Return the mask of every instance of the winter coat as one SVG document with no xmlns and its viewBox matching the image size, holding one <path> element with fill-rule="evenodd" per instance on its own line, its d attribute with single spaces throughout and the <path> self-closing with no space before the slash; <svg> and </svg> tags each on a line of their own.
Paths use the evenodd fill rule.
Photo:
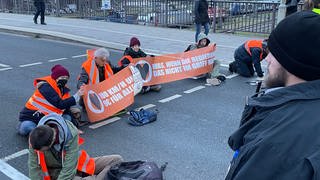
<svg viewBox="0 0 320 180">
<path fill-rule="evenodd" d="M 210 43 L 210 41 L 208 37 L 206 37 L 208 36 L 202 33 L 201 32 L 198 36 L 198 42 L 196 44 L 192 44 L 188 46 L 186 50 L 183 52 L 185 52 L 189 51 L 194 50 L 202 47 L 199 46 L 200 41 L 203 39 L 207 39 L 207 44 L 203 47 L 207 47 Z"/>
<path fill-rule="evenodd" d="M 249 54 L 245 48 L 245 44 L 243 44 L 235 50 L 234 57 L 236 61 L 238 60 L 245 63 L 249 65 L 253 64 L 255 70 L 259 76 L 263 76 L 263 73 L 260 62 L 263 59 L 260 59 L 261 49 L 259 48 L 250 48 L 251 53 L 252 55 Z M 263 58 L 265 58 L 264 56 Z"/>
<path fill-rule="evenodd" d="M 209 23 L 210 19 L 208 15 L 208 2 L 205 0 L 196 0 L 195 3 L 195 7 L 194 11 L 195 15 L 195 22 L 196 24 L 200 24 L 204 25 L 205 23 Z"/>
<path fill-rule="evenodd" d="M 147 55 L 148 54 L 144 53 L 140 48 L 138 52 L 134 51 L 131 47 L 127 47 L 124 52 L 124 55 L 128 55 L 132 57 L 133 58 L 137 58 L 146 57 Z"/>
<path fill-rule="evenodd" d="M 45 124 L 50 126 L 54 126 L 58 128 L 59 136 L 58 143 L 48 150 L 44 152 L 46 162 L 49 174 L 52 179 L 67 180 L 71 180 L 75 175 L 77 170 L 78 156 L 79 151 L 78 138 L 78 129 L 69 121 L 64 119 L 60 116 L 56 114 L 51 114 L 46 116 L 41 119 L 38 125 L 43 125 Z M 38 163 L 38 159 L 37 154 L 32 148 L 29 148 L 29 157 L 28 161 L 29 171 L 29 175 L 32 180 L 38 180 L 42 179 L 42 172 L 40 167 Z M 54 119 L 55 121 L 50 120 Z M 61 153 L 64 152 L 64 155 Z"/>
<path fill-rule="evenodd" d="M 72 106 L 76 105 L 76 101 L 74 97 L 72 95 L 71 97 L 64 100 L 60 98 L 56 91 L 51 87 L 49 83 L 43 81 L 39 81 L 37 85 L 39 86 L 38 89 L 40 92 L 49 103 L 58 108 L 64 110 L 64 114 L 66 114 L 71 115 L 70 108 Z M 24 121 L 29 120 L 27 121 L 32 121 L 37 124 L 38 124 L 39 120 L 45 115 L 41 113 L 33 110 L 29 109 L 25 107 L 20 111 L 19 116 L 19 121 Z M 63 93 L 67 93 L 71 90 L 67 87 L 63 87 L 65 88 L 62 88 Z"/>
<path fill-rule="evenodd" d="M 259 97 L 251 97 L 247 102 L 242 117 L 239 129 L 230 136 L 228 142 L 229 146 L 234 150 L 239 150 L 239 154 L 233 159 L 226 180 L 284 180 L 313 180 L 320 179 L 320 138 L 318 138 L 320 130 L 320 113 L 319 109 L 320 105 L 320 80 L 315 80 L 286 87 L 274 90 Z"/>
</svg>

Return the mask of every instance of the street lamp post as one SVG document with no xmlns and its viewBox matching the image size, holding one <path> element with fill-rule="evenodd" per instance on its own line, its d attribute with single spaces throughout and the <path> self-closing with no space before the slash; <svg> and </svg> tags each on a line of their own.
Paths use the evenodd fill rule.
<svg viewBox="0 0 320 180">
<path fill-rule="evenodd" d="M 286 14 L 286 0 L 281 0 L 280 3 L 278 11 L 277 24 L 282 20 L 285 18 Z"/>
</svg>

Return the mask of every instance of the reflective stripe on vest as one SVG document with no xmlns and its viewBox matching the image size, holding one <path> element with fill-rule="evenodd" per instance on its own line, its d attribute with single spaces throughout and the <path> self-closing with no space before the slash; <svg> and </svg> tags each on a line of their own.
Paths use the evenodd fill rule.
<svg viewBox="0 0 320 180">
<path fill-rule="evenodd" d="M 43 179 L 46 180 L 50 180 L 49 172 L 48 171 L 45 160 L 44 153 L 41 151 L 36 151 L 36 152 L 38 156 L 38 164 L 40 165 L 43 175 Z"/>
<path fill-rule="evenodd" d="M 318 14 L 320 14 L 320 9 L 317 8 L 313 8 L 312 11 Z"/>
<path fill-rule="evenodd" d="M 80 150 L 79 153 L 77 166 L 77 170 L 81 172 L 83 172 L 90 175 L 94 175 L 95 169 L 95 163 L 94 158 L 90 158 L 90 157 L 85 150 Z M 38 162 L 40 166 L 45 180 L 50 180 L 50 178 L 45 160 L 45 157 L 43 152 L 41 151 L 36 151 L 38 150 L 34 151 L 37 153 L 38 157 Z M 84 141 L 82 138 L 77 141 Z"/>
<path fill-rule="evenodd" d="M 251 57 L 252 55 L 252 54 L 250 50 L 250 48 L 259 48 L 261 51 L 260 56 L 260 60 L 262 60 L 263 52 L 262 44 L 263 40 L 250 40 L 245 43 L 245 48 L 247 52 L 248 52 Z"/>
<path fill-rule="evenodd" d="M 99 72 L 96 64 L 94 59 L 89 59 L 83 63 L 82 66 L 85 70 L 89 77 L 89 84 L 94 84 L 99 83 Z M 105 79 L 109 78 L 113 73 L 112 69 L 108 63 L 106 65 L 105 63 L 104 69 Z"/>
<path fill-rule="evenodd" d="M 130 64 L 131 63 L 133 62 L 133 58 L 131 56 L 127 55 L 123 56 L 118 62 L 118 66 L 122 67 L 123 65 L 122 61 L 125 59 L 129 60 Z"/>
<path fill-rule="evenodd" d="M 31 110 L 38 111 L 46 115 L 50 113 L 53 113 L 62 114 L 64 110 L 58 108 L 53 105 L 47 101 L 37 88 L 36 89 L 33 94 L 25 105 L 25 107 Z M 69 98 L 71 94 L 67 93 L 62 96 L 62 95 L 58 86 L 57 85 L 55 80 L 50 77 L 52 76 L 46 76 L 46 77 L 35 79 L 34 84 L 35 88 L 37 86 L 37 82 L 40 81 L 46 81 L 55 91 L 59 96 L 62 100 Z"/>
</svg>

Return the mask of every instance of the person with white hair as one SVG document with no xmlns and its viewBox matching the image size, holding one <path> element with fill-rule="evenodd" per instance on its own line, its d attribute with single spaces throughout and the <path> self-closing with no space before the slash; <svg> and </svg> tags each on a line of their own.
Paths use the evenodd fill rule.
<svg viewBox="0 0 320 180">
<path fill-rule="evenodd" d="M 96 50 L 95 50 L 93 58 L 88 58 L 82 65 L 82 69 L 78 80 L 77 87 L 79 90 L 82 85 L 93 84 L 95 84 L 103 81 L 111 76 L 115 73 L 119 72 L 119 71 L 124 68 L 120 67 L 114 66 L 109 61 L 110 54 L 108 50 L 104 48 L 100 48 Z"/>
</svg>

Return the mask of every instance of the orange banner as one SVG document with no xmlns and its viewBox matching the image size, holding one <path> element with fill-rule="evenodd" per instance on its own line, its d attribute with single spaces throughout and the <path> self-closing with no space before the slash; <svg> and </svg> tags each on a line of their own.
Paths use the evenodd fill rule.
<svg viewBox="0 0 320 180">
<path fill-rule="evenodd" d="M 212 71 L 214 59 L 214 52 L 216 48 L 216 44 L 206 47 L 182 53 L 174 54 L 163 55 L 154 57 L 150 57 L 140 58 L 134 59 L 134 64 L 139 70 L 144 81 L 144 85 L 152 85 L 165 83 L 179 80 L 204 74 Z"/>
<path fill-rule="evenodd" d="M 84 100 L 88 116 L 90 122 L 94 122 L 102 120 L 111 116 L 132 104 L 134 101 L 134 79 L 133 74 L 129 66 L 102 82 L 97 84 L 92 85 L 88 85 L 85 87 Z"/>
</svg>

